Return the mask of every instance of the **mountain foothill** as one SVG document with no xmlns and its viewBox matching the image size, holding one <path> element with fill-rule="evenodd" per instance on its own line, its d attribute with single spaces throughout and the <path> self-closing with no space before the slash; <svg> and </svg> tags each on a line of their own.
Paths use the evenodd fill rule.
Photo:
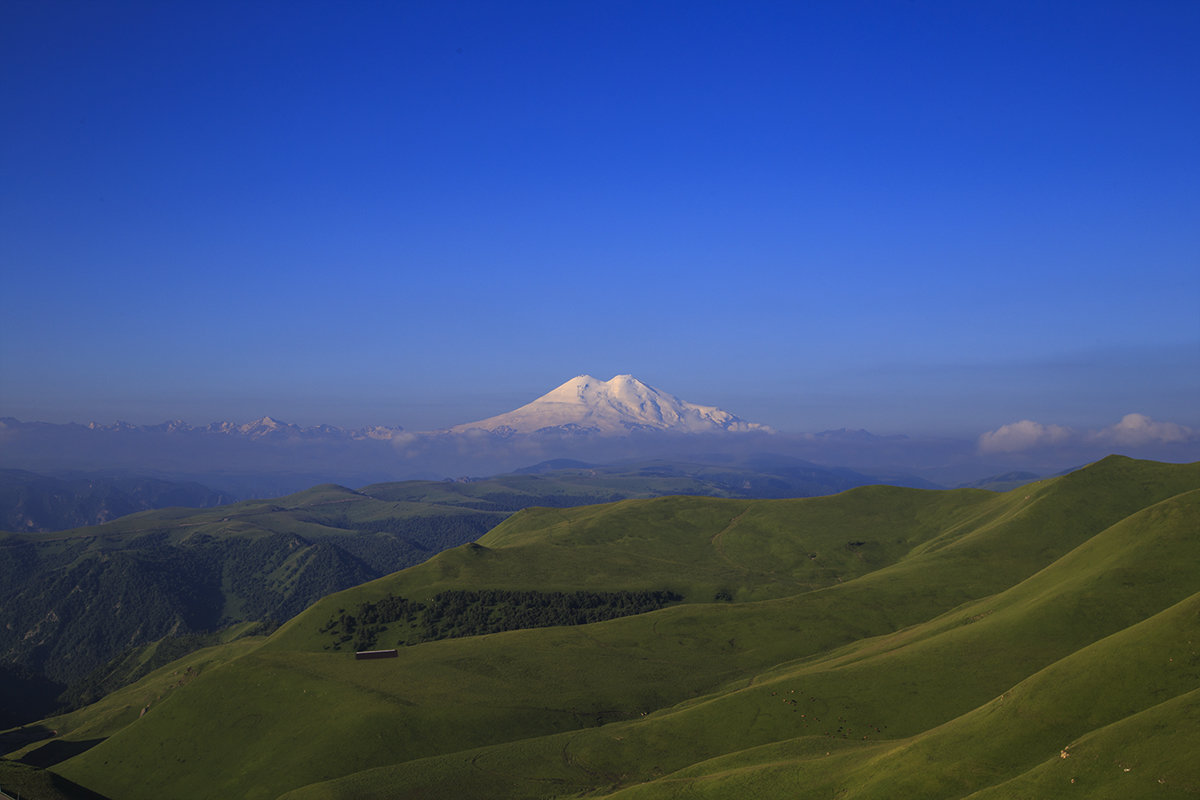
<svg viewBox="0 0 1200 800">
<path fill-rule="evenodd" d="M 1200 464 L 1164 464 L 1114 456 L 1075 471 L 1003 491 L 864 485 L 816 498 L 780 499 L 669 494 L 576 506 L 580 484 L 561 486 L 563 502 L 510 512 L 485 534 L 408 567 L 321 597 L 278 626 L 232 625 L 162 663 L 146 647 L 115 665 L 129 679 L 96 689 L 90 701 L 6 731 L 0 779 L 53 776 L 61 796 L 145 797 L 360 798 L 453 796 L 467 798 L 889 797 L 990 798 L 1063 796 L 1186 797 L 1200 782 L 1194 751 L 1200 744 L 1200 643 L 1195 622 L 1200 614 Z M 162 541 L 219 535 L 207 526 L 240 524 L 253 542 L 286 525 L 348 532 L 426 492 L 425 502 L 500 514 L 496 485 L 483 482 L 345 488 L 324 486 L 270 505 L 249 503 L 176 517 L 184 528 L 167 533 L 162 511 L 137 514 L 116 524 L 158 524 Z M 507 476 L 507 481 L 606 477 L 593 467 Z M 354 657 L 357 644 L 392 656 L 369 661 Z M 96 528 L 65 536 L 105 539 Z"/>
</svg>

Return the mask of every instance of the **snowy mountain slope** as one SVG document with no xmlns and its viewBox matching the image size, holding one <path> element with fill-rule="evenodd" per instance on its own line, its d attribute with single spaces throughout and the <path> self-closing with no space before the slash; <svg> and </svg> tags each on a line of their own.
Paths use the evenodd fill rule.
<svg viewBox="0 0 1200 800">
<path fill-rule="evenodd" d="M 589 375 L 579 375 L 532 402 L 513 411 L 475 422 L 458 425 L 449 430 L 454 433 L 481 430 L 503 433 L 524 434 L 550 430 L 573 431 L 614 435 L 639 430 L 650 430 L 691 433 L 771 431 L 767 426 L 748 422 L 718 408 L 690 403 L 643 383 L 630 375 L 618 375 L 608 381 L 601 381 Z"/>
</svg>

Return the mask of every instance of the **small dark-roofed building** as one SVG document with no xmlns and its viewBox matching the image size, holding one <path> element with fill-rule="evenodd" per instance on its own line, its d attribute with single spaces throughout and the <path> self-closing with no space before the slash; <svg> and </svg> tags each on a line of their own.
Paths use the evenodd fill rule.
<svg viewBox="0 0 1200 800">
<path fill-rule="evenodd" d="M 388 658 L 394 658 L 398 656 L 398 651 L 395 649 L 385 649 L 383 650 L 377 650 L 357 651 L 355 655 L 356 660 L 364 660 Z"/>
</svg>

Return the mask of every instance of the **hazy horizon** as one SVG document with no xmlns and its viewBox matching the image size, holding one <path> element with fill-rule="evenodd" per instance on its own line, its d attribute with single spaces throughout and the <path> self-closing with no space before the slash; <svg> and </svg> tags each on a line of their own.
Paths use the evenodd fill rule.
<svg viewBox="0 0 1200 800">
<path fill-rule="evenodd" d="M 27 422 L 39 422 L 111 425 L 119 422 L 147 426 L 178 420 L 199 427 L 216 422 L 250 423 L 266 417 L 302 427 L 330 425 L 351 429 L 379 426 L 402 428 L 410 432 L 437 431 L 511 411 L 536 399 L 555 386 L 548 386 L 534 394 L 512 392 L 448 398 L 442 402 L 413 403 L 403 401 L 391 408 L 380 403 L 374 415 L 370 407 L 362 405 L 351 415 L 335 402 L 324 403 L 310 400 L 310 409 L 293 416 L 268 410 L 266 400 L 252 407 L 265 409 L 260 413 L 219 415 L 208 412 L 209 406 L 195 406 L 193 415 L 157 416 L 147 407 L 141 414 L 118 411 L 107 416 L 93 412 L 45 414 L 32 407 L 29 414 L 3 414 Z M 1040 415 L 1026 414 L 997 422 L 989 428 L 971 427 L 968 420 L 981 418 L 974 407 L 954 420 L 941 419 L 939 424 L 903 427 L 863 424 L 862 420 L 884 420 L 868 399 L 832 398 L 829 391 L 811 392 L 803 401 L 811 420 L 826 419 L 831 422 L 806 428 L 785 426 L 745 412 L 745 407 L 768 407 L 771 399 L 745 396 L 742 408 L 719 407 L 749 422 L 766 424 L 782 435 L 839 430 L 867 430 L 874 434 L 973 439 L 998 428 L 1033 418 L 1048 425 L 1084 429 L 1101 429 L 1117 424 L 1128 414 L 1145 415 L 1157 422 L 1193 427 L 1186 414 L 1176 418 L 1154 415 L 1132 408 L 1113 417 L 1104 417 L 1104 410 L 1071 408 L 1067 414 L 1056 415 L 1052 406 L 1046 405 L 1047 412 Z M 235 409 L 235 405 L 214 404 L 210 407 Z M 163 401 L 155 397 L 154 408 L 160 407 Z M 183 403 L 173 407 L 186 409 L 189 404 Z M 670 393 L 670 387 L 654 386 Z M 681 400 L 696 402 L 692 398 L 681 396 Z"/>
</svg>

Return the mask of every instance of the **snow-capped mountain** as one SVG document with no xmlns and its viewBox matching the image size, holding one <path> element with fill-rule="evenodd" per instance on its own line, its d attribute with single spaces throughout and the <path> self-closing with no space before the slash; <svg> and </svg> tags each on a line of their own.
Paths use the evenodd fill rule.
<svg viewBox="0 0 1200 800">
<path fill-rule="evenodd" d="M 767 426 L 745 421 L 719 408 L 690 403 L 643 383 L 630 375 L 619 375 L 606 382 L 588 375 L 579 375 L 532 402 L 513 411 L 486 419 L 453 427 L 449 432 L 456 433 L 479 430 L 508 434 L 563 431 L 612 435 L 647 430 L 687 433 L 738 432 L 752 431 L 771 432 Z"/>
</svg>

